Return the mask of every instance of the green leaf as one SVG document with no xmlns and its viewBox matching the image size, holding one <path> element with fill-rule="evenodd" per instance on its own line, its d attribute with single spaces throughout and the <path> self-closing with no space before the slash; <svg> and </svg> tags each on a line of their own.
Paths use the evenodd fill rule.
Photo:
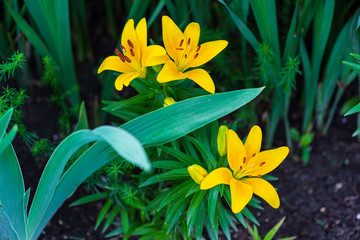
<svg viewBox="0 0 360 240">
<path fill-rule="evenodd" d="M 178 169 L 163 173 L 155 175 L 146 180 L 145 182 L 140 185 L 140 187 L 144 187 L 149 185 L 163 181 L 174 180 L 179 180 L 183 178 L 188 178 L 189 176 L 189 174 L 186 168 L 184 169 Z"/>
<path fill-rule="evenodd" d="M 215 227 L 215 212 L 217 204 L 217 202 L 219 195 L 220 187 L 218 186 L 216 186 L 212 188 L 209 190 L 208 204 L 208 207 L 207 207 L 209 219 L 212 226 Z"/>
<path fill-rule="evenodd" d="M 122 125 L 121 127 L 131 133 L 137 138 L 138 138 L 145 147 L 163 144 L 172 141 L 181 137 L 196 129 L 197 129 L 239 108 L 247 103 L 257 96 L 264 88 L 256 88 L 254 89 L 248 89 L 202 96 L 178 102 L 164 108 L 159 109 L 128 122 Z"/>
<path fill-rule="evenodd" d="M 244 207 L 244 208 L 241 212 L 244 216 L 257 225 L 260 225 L 256 218 L 254 216 L 247 207 Z"/>
<path fill-rule="evenodd" d="M 72 207 L 81 205 L 94 202 L 97 201 L 107 198 L 109 195 L 109 193 L 107 192 L 103 192 L 101 193 L 96 193 L 89 195 L 83 197 L 76 200 L 69 205 L 69 207 Z"/>
<path fill-rule="evenodd" d="M 87 115 L 84 102 L 82 102 L 80 106 L 79 116 L 78 117 L 78 121 L 74 130 L 75 131 L 81 130 L 84 129 L 89 129 L 88 121 L 87 116 Z"/>
<path fill-rule="evenodd" d="M 186 166 L 190 166 L 194 164 L 201 164 L 198 160 L 182 152 L 172 148 L 163 146 L 159 146 L 158 148 L 174 157 L 178 160 L 185 164 Z"/>
<path fill-rule="evenodd" d="M 193 185 L 192 186 L 189 190 L 185 196 L 186 197 L 187 197 L 199 191 L 200 191 L 200 185 L 196 183 L 193 181 Z"/>
<path fill-rule="evenodd" d="M 345 116 L 347 116 L 355 113 L 360 112 L 360 103 L 358 103 L 358 104 L 345 113 L 344 117 Z"/>
<path fill-rule="evenodd" d="M 285 217 L 283 217 L 271 230 L 267 233 L 263 240 L 272 240 L 273 237 L 277 232 L 283 223 L 285 219 Z"/>
<path fill-rule="evenodd" d="M 103 126 L 92 130 L 81 130 L 70 135 L 65 140 L 61 142 L 52 155 L 45 168 L 41 178 L 29 213 L 28 226 L 29 235 L 34 239 L 40 234 L 42 229 L 61 204 L 78 186 L 78 185 L 88 177 L 87 173 L 87 169 L 97 167 L 96 169 L 112 160 L 119 154 L 127 160 L 146 169 L 150 167 L 146 154 L 141 145 L 133 136 L 122 129 L 109 126 Z M 90 142 L 102 140 L 99 144 L 103 144 L 103 148 L 99 149 L 101 151 L 92 155 L 92 161 L 84 162 L 81 168 L 79 168 L 77 173 L 68 175 L 68 173 L 73 166 L 62 176 L 61 175 L 66 163 L 73 153 L 77 151 L 82 146 Z M 112 153 L 108 150 L 104 150 L 110 145 L 117 154 Z M 86 151 L 74 164 L 80 161 L 85 156 L 90 152 Z"/>
<path fill-rule="evenodd" d="M 169 209 L 166 214 L 164 224 L 164 229 L 165 227 L 167 233 L 171 233 L 170 232 L 176 224 L 180 222 L 180 218 L 184 215 L 184 211 L 191 199 L 192 198 L 188 197 L 186 198 L 178 199 L 177 201 L 173 202 L 169 208 Z"/>
<path fill-rule="evenodd" d="M 236 26 L 242 34 L 250 44 L 252 46 L 254 50 L 259 48 L 259 42 L 249 28 L 245 25 L 241 19 L 237 17 L 235 13 L 229 8 L 223 0 L 217 0 L 225 6 L 234 22 Z"/>
<path fill-rule="evenodd" d="M 196 218 L 196 214 L 198 211 L 199 206 L 201 202 L 206 194 L 207 191 L 200 191 L 196 193 L 195 194 L 192 199 L 190 205 L 188 209 L 187 215 L 187 219 L 186 221 L 188 225 L 189 223 L 192 218 Z"/>
<path fill-rule="evenodd" d="M 26 217 L 26 213 L 24 207 L 26 200 L 24 193 L 25 193 L 24 183 L 18 160 L 10 141 L 16 132 L 16 128 L 12 129 L 8 136 L 5 132 L 12 116 L 13 109 L 9 109 L 0 119 L 0 150 L 1 148 L 0 154 L 0 202 L 2 206 L 0 210 L 4 212 L 1 216 L 5 225 L 8 218 L 10 224 L 18 236 L 18 239 L 26 239 L 25 221 Z M 12 233 L 7 230 L 12 237 Z"/>
<path fill-rule="evenodd" d="M 0 208 L 0 239 L 9 240 L 14 240 L 16 239 L 21 240 L 17 234 L 15 230 L 11 224 L 11 222 L 9 218 L 5 212 L 3 211 L 1 207 Z"/>
<path fill-rule="evenodd" d="M 112 210 L 110 211 L 104 224 L 104 226 L 101 232 L 103 233 L 112 225 L 114 221 L 116 216 L 120 213 L 120 207 L 118 205 L 114 205 Z"/>
<path fill-rule="evenodd" d="M 95 230 L 97 229 L 103 220 L 110 209 L 110 208 L 112 204 L 112 203 L 111 199 L 108 199 L 101 209 L 98 215 L 95 225 Z"/>
<path fill-rule="evenodd" d="M 213 167 L 208 170 L 211 170 L 216 166 L 216 161 L 214 157 L 208 148 L 201 142 L 195 138 L 190 136 L 186 136 L 185 138 L 191 141 L 199 151 L 204 159 L 206 163 L 206 165 L 211 167 Z"/>
<path fill-rule="evenodd" d="M 310 145 L 312 142 L 315 135 L 315 133 L 311 132 L 310 133 L 306 133 L 301 136 L 300 140 L 301 146 L 305 147 Z"/>
<path fill-rule="evenodd" d="M 18 130 L 17 124 L 16 126 L 15 124 L 7 135 L 5 135 L 1 141 L 0 139 L 0 156 L 4 150 L 9 146 L 15 137 Z"/>
<path fill-rule="evenodd" d="M 181 168 L 185 168 L 188 166 L 180 162 L 176 161 L 172 161 L 160 160 L 161 161 L 151 162 L 152 168 L 165 169 L 170 169 L 172 170 Z"/>
<path fill-rule="evenodd" d="M 295 128 L 291 128 L 290 132 L 292 140 L 296 142 L 299 142 L 300 140 L 300 132 Z"/>
<path fill-rule="evenodd" d="M 302 150 L 302 161 L 305 165 L 309 162 L 310 158 L 310 152 L 308 148 L 309 147 L 303 147 Z"/>
<path fill-rule="evenodd" d="M 163 199 L 159 205 L 158 209 L 157 210 L 158 212 L 164 207 L 176 199 L 179 199 L 185 196 L 185 193 L 190 189 L 193 184 L 193 180 L 191 179 L 175 187 L 172 187 L 171 189 Z"/>
</svg>

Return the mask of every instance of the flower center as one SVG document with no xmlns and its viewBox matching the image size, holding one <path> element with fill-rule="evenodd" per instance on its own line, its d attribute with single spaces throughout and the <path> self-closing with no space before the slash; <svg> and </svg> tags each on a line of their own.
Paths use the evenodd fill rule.
<svg viewBox="0 0 360 240">
<path fill-rule="evenodd" d="M 120 46 L 121 52 L 117 49 L 115 49 L 115 52 L 118 56 L 122 62 L 126 62 L 136 71 L 137 69 L 141 69 L 141 67 L 137 60 L 135 59 L 135 55 L 134 46 L 130 39 L 127 40 L 128 48 L 129 48 L 128 50 L 121 44 Z M 136 63 L 137 67 L 130 63 Z"/>
<path fill-rule="evenodd" d="M 256 166 L 249 161 L 246 164 L 246 157 L 244 157 L 243 161 L 244 165 L 239 168 L 236 172 L 233 172 L 233 177 L 238 180 L 246 176 L 251 177 L 255 176 L 260 178 L 262 175 L 257 173 L 257 170 L 265 164 L 265 162 L 262 162 Z"/>
<path fill-rule="evenodd" d="M 201 45 L 200 45 L 197 47 L 195 52 L 192 52 L 192 49 L 190 45 L 191 41 L 191 38 L 188 38 L 184 47 L 183 46 L 185 39 L 181 39 L 180 44 L 179 42 L 179 47 L 176 47 L 176 50 L 181 51 L 179 54 L 181 54 L 181 56 L 178 61 L 177 64 L 178 71 L 181 72 L 185 71 L 188 67 L 187 68 L 187 63 L 193 59 L 197 58 L 199 56 L 199 52 L 201 47 Z M 190 55 L 192 56 L 190 60 Z"/>
</svg>

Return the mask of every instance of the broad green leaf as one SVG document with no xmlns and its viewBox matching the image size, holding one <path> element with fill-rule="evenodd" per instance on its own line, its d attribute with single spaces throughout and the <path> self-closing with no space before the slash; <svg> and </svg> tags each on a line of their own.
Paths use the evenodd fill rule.
<svg viewBox="0 0 360 240">
<path fill-rule="evenodd" d="M 13 108 L 11 108 L 9 109 L 5 112 L 3 116 L 0 116 L 0 142 L 1 142 L 7 128 L 12 116 L 13 110 Z"/>
<path fill-rule="evenodd" d="M 104 226 L 101 232 L 103 233 L 112 225 L 114 221 L 116 216 L 119 214 L 120 214 L 120 206 L 119 206 L 115 204 L 113 207 L 114 208 L 110 211 L 104 224 Z"/>
<path fill-rule="evenodd" d="M 9 240 L 14 240 L 16 239 L 21 240 L 17 234 L 15 230 L 12 225 L 10 220 L 6 213 L 3 211 L 1 207 L 0 208 L 0 239 Z"/>
<path fill-rule="evenodd" d="M 23 178 L 18 161 L 10 140 L 16 134 L 16 128 L 14 128 L 7 136 L 5 132 L 6 130 L 12 115 L 13 109 L 9 109 L 0 119 L 0 142 L 1 146 L 0 155 L 0 201 L 2 206 L 0 210 L 4 212 L 3 219 L 8 219 L 12 227 L 17 234 L 19 239 L 26 239 L 25 220 L 26 216 L 25 215 L 24 203 L 25 201 L 24 196 L 25 190 Z"/>
<path fill-rule="evenodd" d="M 83 130 L 73 133 L 62 142 L 54 152 L 45 168 L 33 201 L 30 211 L 28 223 L 28 230 L 32 240 L 40 234 L 42 229 L 61 204 L 77 187 L 81 183 L 88 177 L 87 173 L 87 169 L 97 169 L 108 162 L 114 159 L 118 154 L 127 160 L 146 169 L 150 167 L 147 157 L 139 142 L 133 136 L 122 129 L 109 126 L 103 126 L 92 130 Z M 68 159 L 82 146 L 91 142 L 100 140 L 102 147 L 93 155 L 91 160 L 87 161 L 78 172 L 70 175 L 66 174 L 73 166 L 60 178 L 62 172 Z M 87 150 L 75 163 L 82 159 L 84 155 L 89 158 Z M 109 150 L 109 144 L 117 154 Z M 59 196 L 56 192 L 60 192 Z"/>
<path fill-rule="evenodd" d="M 260 224 L 254 216 L 247 207 L 244 207 L 244 208 L 241 212 L 244 216 L 254 223 L 259 226 Z"/>
<path fill-rule="evenodd" d="M 167 233 L 171 233 L 170 232 L 173 228 L 179 221 L 182 216 L 184 216 L 184 211 L 191 199 L 192 198 L 189 197 L 185 198 L 179 199 L 171 204 L 168 211 L 166 213 L 164 224 L 164 229 L 165 227 Z"/>
<path fill-rule="evenodd" d="M 18 129 L 17 125 L 14 125 L 10 131 L 7 135 L 5 135 L 1 141 L 0 139 L 0 156 L 1 154 L 11 143 L 15 137 Z"/>
</svg>

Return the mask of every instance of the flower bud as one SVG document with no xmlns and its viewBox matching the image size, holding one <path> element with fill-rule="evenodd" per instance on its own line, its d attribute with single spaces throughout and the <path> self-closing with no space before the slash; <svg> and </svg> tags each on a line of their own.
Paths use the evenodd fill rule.
<svg viewBox="0 0 360 240">
<path fill-rule="evenodd" d="M 218 135 L 217 137 L 217 141 L 218 151 L 221 157 L 225 156 L 227 154 L 226 137 L 228 130 L 229 130 L 227 126 L 225 125 L 221 125 L 219 129 Z"/>
<path fill-rule="evenodd" d="M 164 107 L 175 103 L 177 102 L 172 98 L 170 97 L 166 97 L 164 100 L 164 106 L 163 104 Z"/>
<path fill-rule="evenodd" d="M 188 171 L 191 177 L 196 183 L 200 184 L 204 178 L 208 175 L 208 172 L 202 167 L 196 164 L 195 164 L 188 167 Z"/>
</svg>

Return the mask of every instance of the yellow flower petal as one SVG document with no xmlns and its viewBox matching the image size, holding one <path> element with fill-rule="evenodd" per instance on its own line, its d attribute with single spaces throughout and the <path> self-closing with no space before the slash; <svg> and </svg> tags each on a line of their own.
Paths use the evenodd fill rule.
<svg viewBox="0 0 360 240">
<path fill-rule="evenodd" d="M 234 131 L 230 129 L 227 134 L 227 156 L 229 165 L 232 170 L 233 170 L 234 174 L 243 166 L 244 162 L 245 159 L 246 161 L 246 153 L 245 148 L 241 140 L 238 136 Z"/>
<path fill-rule="evenodd" d="M 280 165 L 281 162 L 285 159 L 289 152 L 289 148 L 285 146 L 274 149 L 263 151 L 258 154 L 253 158 L 251 160 L 250 165 L 254 165 L 254 172 L 250 172 L 249 174 L 255 176 L 260 175 L 264 175 L 270 172 Z"/>
<path fill-rule="evenodd" d="M 130 82 L 134 79 L 140 76 L 143 73 L 135 72 L 127 72 L 118 76 L 118 77 L 115 82 L 115 88 L 119 91 L 121 91 L 123 89 L 123 85 L 128 86 L 129 86 Z"/>
<path fill-rule="evenodd" d="M 141 52 L 142 55 L 144 53 L 147 46 L 147 25 L 145 17 L 144 19 L 143 17 L 137 25 L 135 29 L 136 34 L 139 44 Z"/>
<path fill-rule="evenodd" d="M 124 27 L 122 34 L 121 41 L 122 46 L 125 47 L 125 55 L 126 55 L 131 59 L 136 59 L 136 61 L 140 63 L 141 52 L 141 48 L 134 27 L 134 21 L 135 20 L 132 19 L 128 20 Z M 134 53 L 135 56 L 132 56 L 132 54 L 130 54 L 130 49 L 132 49 Z"/>
<path fill-rule="evenodd" d="M 209 74 L 203 69 L 196 69 L 185 72 L 187 78 L 191 79 L 192 80 L 205 90 L 213 94 L 215 91 L 215 86 L 213 81 Z"/>
<path fill-rule="evenodd" d="M 200 45 L 200 48 L 198 52 L 197 51 L 198 55 L 190 61 L 188 62 L 187 67 L 196 67 L 202 65 L 206 63 L 216 56 L 218 54 L 227 46 L 228 42 L 224 40 L 216 40 L 218 41 L 213 41 L 205 43 Z M 192 56 L 188 57 L 192 59 Z"/>
<path fill-rule="evenodd" d="M 248 160 L 256 154 L 258 154 L 260 151 L 262 140 L 262 132 L 260 127 L 256 125 L 252 127 L 249 133 L 245 143 L 245 147 L 247 155 L 247 158 Z"/>
<path fill-rule="evenodd" d="M 165 62 L 168 58 L 166 54 L 166 52 L 164 48 L 158 45 L 151 45 L 147 47 L 146 48 L 144 54 L 142 58 L 142 66 L 152 66 L 161 64 L 165 63 Z"/>
<path fill-rule="evenodd" d="M 200 187 L 203 190 L 209 189 L 217 185 L 222 184 L 230 184 L 230 180 L 232 179 L 232 175 L 231 171 L 227 168 L 221 167 L 222 168 L 218 168 L 209 173 L 202 181 Z"/>
<path fill-rule="evenodd" d="M 230 182 L 231 202 L 231 208 L 234 213 L 238 213 L 243 210 L 243 209 L 248 203 L 251 199 L 253 194 L 253 190 L 251 186 L 241 182 L 235 179 L 231 179 Z"/>
<path fill-rule="evenodd" d="M 188 40 L 190 48 L 193 49 L 197 47 L 198 45 L 199 40 L 200 36 L 200 27 L 198 23 L 193 22 L 189 24 L 188 25 L 184 32 L 185 37 L 185 41 L 186 41 L 184 44 L 188 43 Z M 189 40 L 190 39 L 190 42 Z"/>
<path fill-rule="evenodd" d="M 181 30 L 178 27 L 173 21 L 172 19 L 167 16 L 163 16 L 162 19 L 162 24 L 163 40 L 166 50 L 170 57 L 176 61 L 178 61 L 179 57 L 180 51 L 179 51 L 175 49 L 180 47 L 180 42 L 184 39 L 183 44 L 185 44 L 185 37 Z"/>
<path fill-rule="evenodd" d="M 157 81 L 161 83 L 167 82 L 175 80 L 185 79 L 187 75 L 181 72 L 178 72 L 177 68 L 174 62 L 170 60 L 166 62 L 162 69 L 159 73 L 157 77 Z"/>
<path fill-rule="evenodd" d="M 264 199 L 270 206 L 274 208 L 278 208 L 280 205 L 280 200 L 277 192 L 273 186 L 270 183 L 263 179 L 259 178 L 247 178 L 240 180 L 242 181 L 247 184 L 248 184 L 252 187 L 254 194 L 255 194 Z"/>
<path fill-rule="evenodd" d="M 111 70 L 119 72 L 127 72 L 132 71 L 131 67 L 125 62 L 122 62 L 118 56 L 109 56 L 103 61 L 98 70 L 98 74 L 105 70 Z"/>
</svg>

